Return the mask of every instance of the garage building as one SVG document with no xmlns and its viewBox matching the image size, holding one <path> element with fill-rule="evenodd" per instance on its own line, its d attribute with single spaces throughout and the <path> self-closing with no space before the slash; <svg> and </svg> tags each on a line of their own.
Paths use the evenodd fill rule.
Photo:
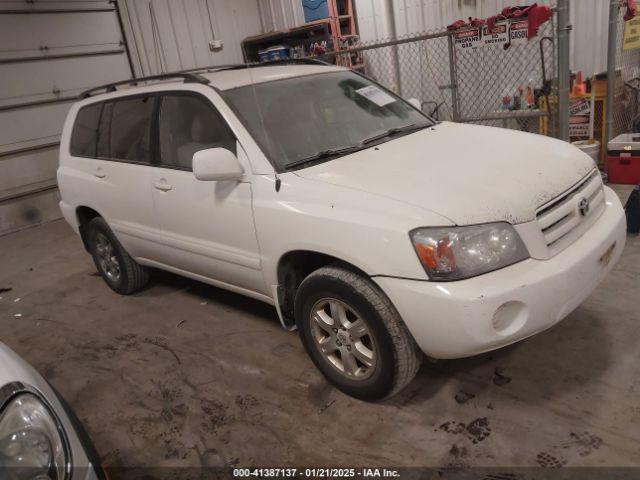
<svg viewBox="0 0 640 480">
<path fill-rule="evenodd" d="M 640 215 L 640 141 L 640 45 L 634 39 L 633 3 L 592 0 L 525 1 L 520 7 L 502 0 L 4 0 L 0 6 L 0 340 L 32 366 L 66 400 L 87 431 L 109 478 L 174 478 L 205 470 L 231 476 L 235 467 L 389 467 L 411 476 L 411 467 L 439 474 L 513 475 L 505 478 L 552 478 L 546 469 L 612 477 L 620 466 L 640 471 L 638 332 L 640 239 L 633 231 Z M 141 253 L 146 228 L 76 204 L 75 197 L 99 195 L 87 185 L 68 195 L 69 178 L 82 176 L 80 157 L 97 162 L 110 158 L 139 167 L 133 144 L 117 138 L 116 125 L 134 135 L 141 109 L 147 109 L 147 167 L 163 166 L 165 150 L 180 158 L 161 177 L 149 172 L 149 206 L 177 249 L 155 259 Z M 309 359 L 296 332 L 315 271 L 337 278 L 371 300 L 395 341 L 393 396 L 362 401 L 349 382 L 386 375 L 374 326 L 351 337 L 366 315 L 343 299 L 314 304 L 317 318 L 341 316 L 345 328 L 310 329 L 307 337 L 338 344 L 326 360 L 345 374 L 344 389 Z M 465 227 L 509 246 L 513 255 L 483 270 L 466 266 Z M 328 128 L 353 115 L 353 122 L 329 135 L 307 127 L 316 113 L 333 109 L 325 118 Z M 145 209 L 124 183 L 108 191 L 127 211 Z M 377 121 L 414 118 L 410 125 L 390 123 L 373 137 L 355 104 Z M 597 215 L 617 210 L 605 239 L 596 240 Z M 409 319 L 444 312 L 431 330 Z M 103 282 L 114 271 L 130 278 L 127 288 Z M 208 207 L 227 202 L 233 206 L 207 223 Z M 361 130 L 368 133 L 355 146 L 335 139 Z M 89 231 L 91 222 L 101 217 L 112 237 Z M 575 261 L 551 270 L 548 265 L 569 251 Z M 424 218 L 418 207 L 439 218 L 428 225 L 404 223 Z M 224 134 L 209 135 L 199 122 L 213 121 Z M 123 104 L 130 90 L 141 103 L 128 112 Z M 467 320 L 487 314 L 489 333 Z M 291 82 L 286 96 L 272 89 L 279 80 Z M 537 315 L 555 317 L 538 327 L 526 322 Z M 554 161 L 542 158 L 527 171 L 529 158 L 550 154 Z M 102 134 L 107 135 L 109 155 L 100 154 Z M 308 240 L 286 250 L 305 229 Z M 202 101 L 214 103 L 215 115 L 204 113 Z M 416 377 L 400 391 L 398 376 Z M 529 194 L 537 203 L 526 208 L 517 208 Z M 184 186 L 181 204 L 168 195 Z M 336 76 L 335 85 L 322 82 L 323 72 Z M 0 446 L 4 402 L 0 383 Z M 310 198 L 287 196 L 298 187 Z M 439 163 L 424 171 L 423 157 Z M 322 229 L 316 221 L 337 215 Z M 275 109 L 268 96 L 282 95 Z M 503 298 L 500 282 L 512 283 Z M 99 247 L 120 252 L 97 255 Z M 185 250 L 195 256 L 180 264 Z M 527 30 L 522 42 L 512 33 Z M 398 254 L 395 241 L 409 247 Z"/>
</svg>

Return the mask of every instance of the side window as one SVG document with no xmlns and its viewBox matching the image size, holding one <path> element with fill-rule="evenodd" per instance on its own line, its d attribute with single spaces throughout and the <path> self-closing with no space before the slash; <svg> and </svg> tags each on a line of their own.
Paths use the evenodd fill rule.
<svg viewBox="0 0 640 480">
<path fill-rule="evenodd" d="M 151 128 L 155 97 L 150 95 L 143 97 L 127 98 L 113 102 L 109 131 L 108 154 L 103 156 L 109 158 L 146 163 L 150 163 Z M 102 144 L 101 153 L 105 153 Z"/>
<path fill-rule="evenodd" d="M 92 158 L 96 156 L 96 149 L 99 121 L 103 104 L 99 103 L 83 107 L 79 111 L 76 117 L 74 126 L 72 132 L 70 143 L 70 152 L 72 156 L 90 157 Z"/>
<path fill-rule="evenodd" d="M 188 169 L 192 169 L 192 156 L 198 151 L 209 148 L 220 147 L 236 152 L 236 139 L 224 120 L 210 103 L 206 99 L 190 95 L 164 95 L 161 100 L 159 126 L 160 165 Z"/>
</svg>

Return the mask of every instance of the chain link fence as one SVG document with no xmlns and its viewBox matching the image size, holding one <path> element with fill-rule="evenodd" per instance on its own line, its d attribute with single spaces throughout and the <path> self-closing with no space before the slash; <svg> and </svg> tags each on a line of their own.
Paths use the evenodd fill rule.
<svg viewBox="0 0 640 480">
<path fill-rule="evenodd" d="M 358 53 L 357 60 L 351 62 L 359 65 L 365 74 L 406 99 L 415 98 L 421 101 L 424 110 L 442 120 L 451 120 L 455 118 L 451 84 L 451 64 L 450 52 L 451 34 L 445 30 L 441 30 L 406 36 L 392 40 L 379 40 L 358 45 L 354 50 Z"/>
<path fill-rule="evenodd" d="M 552 22 L 547 22 L 540 29 L 537 37 L 525 43 L 511 44 L 508 48 L 494 47 L 456 52 L 456 64 L 460 120 L 551 135 L 555 135 L 554 122 L 555 114 L 547 115 L 548 111 L 547 105 L 555 106 L 556 102 L 549 100 L 556 97 L 554 82 L 556 66 L 555 47 Z M 521 109 L 510 111 L 501 110 L 502 100 L 505 96 L 520 97 Z M 533 102 L 530 108 L 525 107 L 527 93 L 530 88 L 533 92 Z"/>
<path fill-rule="evenodd" d="M 640 48 L 631 48 L 639 42 L 633 40 L 629 35 L 625 35 L 625 29 L 630 27 L 628 23 L 624 21 L 625 8 L 620 8 L 618 12 L 617 32 L 616 39 L 617 44 L 616 53 L 615 71 L 613 76 L 614 80 L 613 122 L 611 139 L 623 133 L 640 132 Z M 627 43 L 625 47 L 625 38 Z"/>
<path fill-rule="evenodd" d="M 449 120 L 502 127 L 555 136 L 557 132 L 557 112 L 555 27 L 553 19 L 541 26 L 537 37 L 528 41 L 474 48 L 462 48 L 456 44 L 453 33 L 444 29 L 388 40 L 382 40 L 358 45 L 347 53 L 338 53 L 338 63 L 359 68 L 367 75 L 406 99 L 414 98 L 420 101 L 425 112 L 440 120 Z M 505 97 L 510 98 L 510 108 L 505 107 Z M 532 105 L 526 106 L 527 93 Z M 516 106 L 515 98 L 520 100 Z"/>
</svg>

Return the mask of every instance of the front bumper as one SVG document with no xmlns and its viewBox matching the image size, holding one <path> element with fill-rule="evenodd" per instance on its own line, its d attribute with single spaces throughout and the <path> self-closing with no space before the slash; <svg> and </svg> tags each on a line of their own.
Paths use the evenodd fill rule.
<svg viewBox="0 0 640 480">
<path fill-rule="evenodd" d="M 624 210 L 616 194 L 605 186 L 606 209 L 596 223 L 578 239 L 564 250 L 548 260 L 529 259 L 506 268 L 466 280 L 445 283 L 384 277 L 373 278 L 392 301 L 421 349 L 433 358 L 456 358 L 469 356 L 492 350 L 521 340 L 550 327 L 564 318 L 583 302 L 611 270 L 619 259 L 626 241 L 626 226 Z"/>
</svg>

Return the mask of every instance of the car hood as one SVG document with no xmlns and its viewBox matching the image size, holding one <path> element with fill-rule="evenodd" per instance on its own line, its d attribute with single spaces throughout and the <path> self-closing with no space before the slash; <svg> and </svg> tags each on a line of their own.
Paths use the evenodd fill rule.
<svg viewBox="0 0 640 480">
<path fill-rule="evenodd" d="M 533 220 L 537 209 L 575 184 L 595 167 L 590 157 L 568 143 L 547 137 L 499 128 L 443 122 L 430 128 L 321 164 L 296 171 L 299 176 L 388 197 L 427 209 L 446 217 L 458 225 L 505 221 L 515 224 Z"/>
</svg>

